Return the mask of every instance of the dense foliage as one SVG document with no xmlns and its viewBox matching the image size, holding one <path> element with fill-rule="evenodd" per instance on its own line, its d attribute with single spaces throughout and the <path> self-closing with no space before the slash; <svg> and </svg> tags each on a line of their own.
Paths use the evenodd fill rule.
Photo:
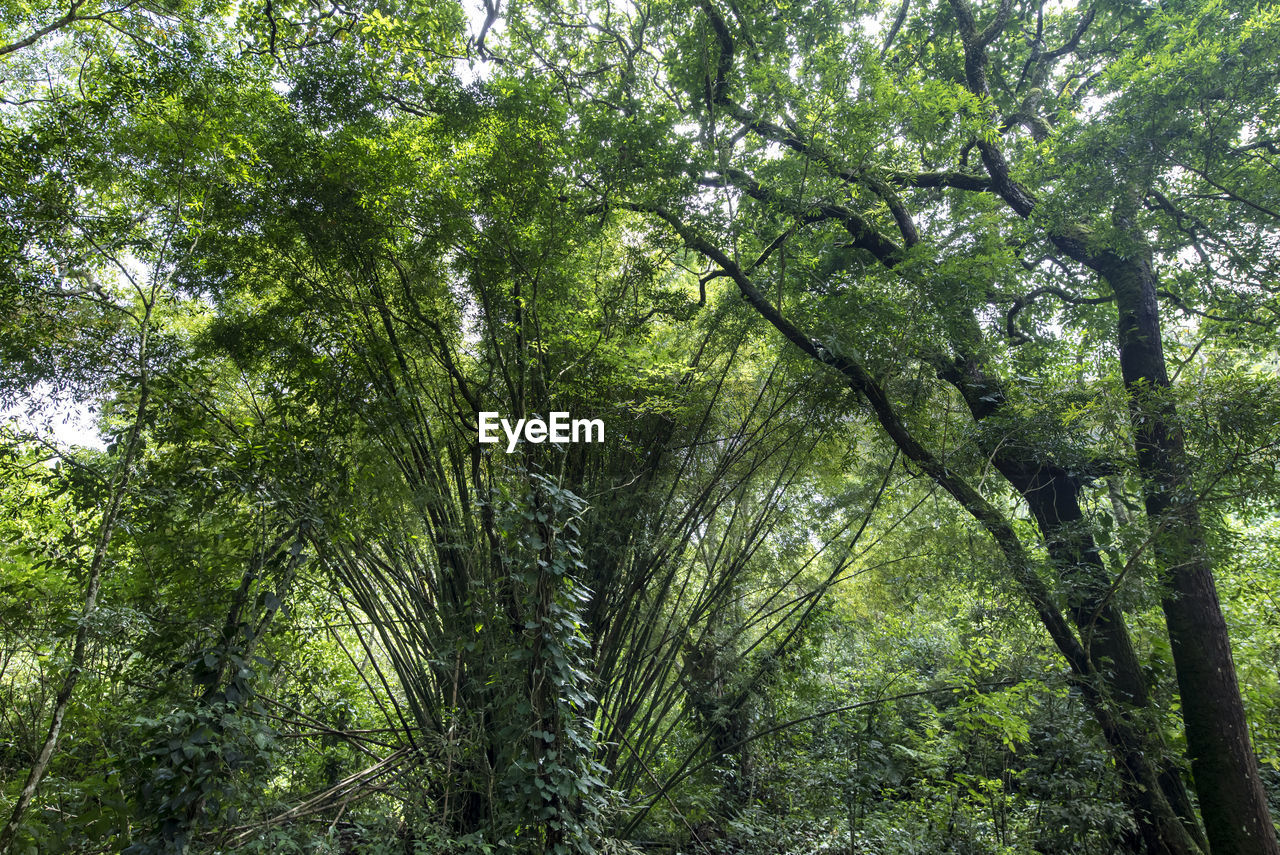
<svg viewBox="0 0 1280 855">
<path fill-rule="evenodd" d="M 1280 521 L 1280 349 L 1280 7 L 1252 0 L 728 2 L 429 2 L 4 0 L 0 7 L 0 797 L 0 852 L 227 852 L 1274 853 L 1280 801 Z M 604 441 L 481 443 L 482 413 L 527 420 L 558 412 L 604 424 Z M 75 416 L 92 423 L 95 441 L 64 426 Z"/>
</svg>

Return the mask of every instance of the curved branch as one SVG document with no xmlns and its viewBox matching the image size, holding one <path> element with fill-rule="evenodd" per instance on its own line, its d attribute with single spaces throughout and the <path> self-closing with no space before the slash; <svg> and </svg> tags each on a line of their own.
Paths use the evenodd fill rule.
<svg viewBox="0 0 1280 855">
<path fill-rule="evenodd" d="M 837 221 L 851 237 L 853 247 L 866 250 L 887 267 L 891 268 L 900 263 L 905 248 L 884 235 L 862 215 L 846 207 L 830 203 L 818 203 L 811 205 L 804 205 L 784 196 L 775 190 L 761 185 L 754 177 L 742 170 L 728 169 L 722 173 L 720 178 L 711 180 L 736 187 L 751 198 L 774 207 L 804 223 Z M 908 216 L 907 221 L 910 228 L 914 229 Z"/>
<path fill-rule="evenodd" d="M 994 192 L 994 188 L 989 177 L 974 175 L 959 171 L 944 171 L 923 173 L 895 172 L 890 174 L 889 181 L 900 186 L 924 189 L 930 188 L 947 189 L 958 189 L 973 192 Z"/>
<path fill-rule="evenodd" d="M 977 44 L 981 47 L 985 47 L 995 40 L 1008 22 L 1012 8 L 1012 0 L 1001 0 L 1001 4 L 995 18 L 977 37 Z"/>
<path fill-rule="evenodd" d="M 1058 48 L 1041 55 L 1042 59 L 1050 60 L 1059 58 L 1075 50 L 1078 46 L 1083 36 L 1093 21 L 1096 15 L 1096 7 L 1091 6 L 1078 24 L 1072 35 L 1065 44 Z"/>
<path fill-rule="evenodd" d="M 20 40 L 0 47 L 0 57 L 32 45 L 48 34 L 63 28 L 83 19 L 77 12 L 86 0 L 74 0 L 69 11 L 64 15 Z"/>
<path fill-rule="evenodd" d="M 1272 328 L 1274 324 L 1248 317 L 1232 317 L 1219 315 L 1191 307 L 1177 295 L 1165 289 L 1158 289 L 1155 295 L 1170 301 L 1179 309 L 1185 313 L 1198 316 L 1213 321 L 1226 324 L 1241 323 Z"/>
<path fill-rule="evenodd" d="M 895 18 L 894 22 L 885 40 L 880 53 L 880 58 L 883 60 L 892 45 L 904 22 L 908 12 L 910 0 L 903 0 Z"/>
<path fill-rule="evenodd" d="M 1078 297 L 1060 288 L 1053 286 L 1041 286 L 1026 294 L 1014 298 L 1011 306 L 1006 315 L 1006 332 L 1009 339 L 1016 345 L 1029 343 L 1032 339 L 1017 329 L 1015 322 L 1017 315 L 1037 298 L 1046 294 L 1054 296 L 1066 303 L 1073 305 L 1097 305 L 1111 302 L 1115 299 L 1111 295 L 1090 298 Z"/>
</svg>

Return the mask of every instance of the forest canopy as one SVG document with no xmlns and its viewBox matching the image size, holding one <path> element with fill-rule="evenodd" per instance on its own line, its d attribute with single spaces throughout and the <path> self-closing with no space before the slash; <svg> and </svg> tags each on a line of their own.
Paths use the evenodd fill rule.
<svg viewBox="0 0 1280 855">
<path fill-rule="evenodd" d="M 376 0 L 0 0 L 0 853 L 1087 853 L 1276 855 L 1280 790 L 1280 6 L 1252 0 L 699 0 L 691 2 Z"/>
</svg>

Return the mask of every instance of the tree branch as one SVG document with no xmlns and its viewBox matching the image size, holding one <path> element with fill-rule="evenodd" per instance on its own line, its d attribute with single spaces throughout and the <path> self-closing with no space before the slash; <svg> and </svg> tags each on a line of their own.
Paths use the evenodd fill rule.
<svg viewBox="0 0 1280 855">
<path fill-rule="evenodd" d="M 48 34 L 65 27 L 82 19 L 77 13 L 86 0 L 73 0 L 70 10 L 66 14 L 47 25 L 35 31 L 23 39 L 0 47 L 0 57 L 19 50 L 20 50 L 33 44 Z"/>
</svg>

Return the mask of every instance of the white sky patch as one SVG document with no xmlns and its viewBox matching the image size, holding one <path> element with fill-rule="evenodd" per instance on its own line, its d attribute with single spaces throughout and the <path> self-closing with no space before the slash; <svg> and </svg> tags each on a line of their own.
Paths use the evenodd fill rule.
<svg viewBox="0 0 1280 855">
<path fill-rule="evenodd" d="M 1118 93 L 1113 92 L 1100 95 L 1090 95 L 1081 100 L 1081 111 L 1086 117 L 1093 118 L 1099 116 L 1102 112 L 1115 98 Z"/>
<path fill-rule="evenodd" d="M 41 383 L 28 392 L 25 399 L 0 410 L 0 423 L 24 435 L 50 442 L 64 448 L 75 446 L 105 450 L 106 444 L 98 429 L 98 413 L 101 402 L 91 398 L 78 400 L 70 393 L 56 394 L 49 384 Z M 126 314 L 125 323 L 136 324 L 142 312 L 136 301 L 145 300 L 155 277 L 162 274 L 145 261 L 131 254 L 119 256 L 104 255 L 92 258 L 85 268 L 86 281 L 94 284 L 99 288 L 94 302 L 109 301 L 116 311 Z M 57 256 L 47 258 L 48 263 L 61 267 L 67 263 Z M 82 284 L 81 280 L 63 280 L 64 287 L 74 288 Z M 163 299 L 163 295 L 156 294 L 152 299 Z"/>
<path fill-rule="evenodd" d="M 105 450 L 106 444 L 97 429 L 97 407 L 86 403 L 54 400 L 45 387 L 36 391 L 25 404 L 11 406 L 0 412 L 0 424 L 23 435 L 40 437 L 52 441 L 60 447 L 66 448 L 74 446 Z"/>
</svg>

